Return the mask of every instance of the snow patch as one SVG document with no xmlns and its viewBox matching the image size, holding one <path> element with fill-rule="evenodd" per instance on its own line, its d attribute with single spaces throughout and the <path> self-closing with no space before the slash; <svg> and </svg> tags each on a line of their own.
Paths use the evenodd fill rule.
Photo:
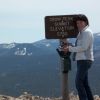
<svg viewBox="0 0 100 100">
<path fill-rule="evenodd" d="M 47 45 L 46 43 L 46 47 L 50 47 L 51 46 L 49 42 Z"/>
<path fill-rule="evenodd" d="M 11 43 L 9 44 L 5 44 L 4 43 L 3 48 L 7 48 L 10 49 L 15 47 L 15 43 Z"/>
<path fill-rule="evenodd" d="M 13 54 L 18 55 L 26 55 L 26 48 L 20 49 L 21 48 L 17 48 L 17 51 Z"/>
</svg>

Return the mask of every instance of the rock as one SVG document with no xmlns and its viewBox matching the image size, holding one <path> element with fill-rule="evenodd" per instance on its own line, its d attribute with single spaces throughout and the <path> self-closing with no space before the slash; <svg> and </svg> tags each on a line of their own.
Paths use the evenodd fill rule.
<svg viewBox="0 0 100 100">
<path fill-rule="evenodd" d="M 26 92 L 24 92 L 23 95 L 22 95 L 19 97 L 17 98 L 20 100 L 33 100 L 32 95 L 33 94 L 29 94 Z"/>
<path fill-rule="evenodd" d="M 0 95 L 0 100 L 15 100 L 13 97 L 2 95 Z"/>
<path fill-rule="evenodd" d="M 44 97 L 46 98 L 38 96 L 33 96 L 33 95 L 26 92 L 25 91 L 22 95 L 16 98 L 14 97 L 4 95 L 0 95 L 0 100 L 62 100 L 62 98 L 60 97 L 56 98 L 52 97 L 54 98 Z M 69 98 L 70 96 L 70 100 L 79 100 L 79 99 L 78 95 L 75 95 L 73 91 L 71 94 L 70 92 Z M 94 95 L 94 100 L 100 100 L 100 97 L 98 95 Z"/>
<path fill-rule="evenodd" d="M 98 95 L 94 95 L 94 99 L 96 100 L 100 100 L 100 97 Z"/>
</svg>

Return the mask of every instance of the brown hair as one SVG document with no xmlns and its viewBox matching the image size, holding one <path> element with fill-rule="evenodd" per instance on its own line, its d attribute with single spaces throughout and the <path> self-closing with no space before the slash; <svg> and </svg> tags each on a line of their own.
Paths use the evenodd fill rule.
<svg viewBox="0 0 100 100">
<path fill-rule="evenodd" d="M 75 22 L 79 20 L 84 21 L 88 26 L 89 24 L 89 22 L 87 17 L 83 14 L 78 14 L 76 18 L 75 16 Z"/>
</svg>

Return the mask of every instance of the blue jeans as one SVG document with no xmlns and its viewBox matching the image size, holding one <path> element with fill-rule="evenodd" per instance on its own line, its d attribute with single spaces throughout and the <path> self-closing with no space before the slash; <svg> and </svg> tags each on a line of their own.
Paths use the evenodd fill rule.
<svg viewBox="0 0 100 100">
<path fill-rule="evenodd" d="M 76 88 L 78 92 L 79 98 L 79 100 L 94 100 L 93 97 L 90 87 L 88 81 L 88 70 L 91 66 L 92 65 L 92 61 L 88 60 L 81 60 L 77 61 L 77 70 L 75 84 L 76 82 Z"/>
</svg>

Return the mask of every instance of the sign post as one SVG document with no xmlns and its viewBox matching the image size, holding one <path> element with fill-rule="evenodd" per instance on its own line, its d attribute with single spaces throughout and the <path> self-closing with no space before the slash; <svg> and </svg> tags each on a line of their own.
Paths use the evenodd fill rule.
<svg viewBox="0 0 100 100">
<path fill-rule="evenodd" d="M 59 39 L 60 45 L 61 47 L 63 43 L 68 44 L 67 42 L 67 38 L 75 38 L 77 36 L 78 32 L 78 30 L 74 19 L 76 19 L 74 18 L 79 16 L 77 15 L 61 15 L 57 16 L 46 16 L 45 19 L 45 37 L 48 39 Z M 68 73 L 70 69 L 71 65 L 70 59 L 69 57 L 69 53 L 64 54 L 63 51 L 59 51 L 59 49 L 57 50 L 60 56 L 61 60 L 62 76 L 62 100 L 69 100 L 68 84 Z"/>
<path fill-rule="evenodd" d="M 64 62 L 64 58 L 61 58 L 61 62 L 62 76 L 62 100 L 69 100 L 69 96 L 68 83 L 68 70 L 70 69 L 65 70 L 67 69 L 63 66 L 65 66 Z M 67 43 L 67 40 L 65 39 L 60 39 L 59 42 L 60 40 L 60 45 L 62 45 L 62 43 Z M 66 67 L 67 67 L 67 66 L 66 65 Z"/>
<path fill-rule="evenodd" d="M 70 100 L 69 97 L 68 82 L 68 73 L 62 73 L 62 100 Z"/>
</svg>

